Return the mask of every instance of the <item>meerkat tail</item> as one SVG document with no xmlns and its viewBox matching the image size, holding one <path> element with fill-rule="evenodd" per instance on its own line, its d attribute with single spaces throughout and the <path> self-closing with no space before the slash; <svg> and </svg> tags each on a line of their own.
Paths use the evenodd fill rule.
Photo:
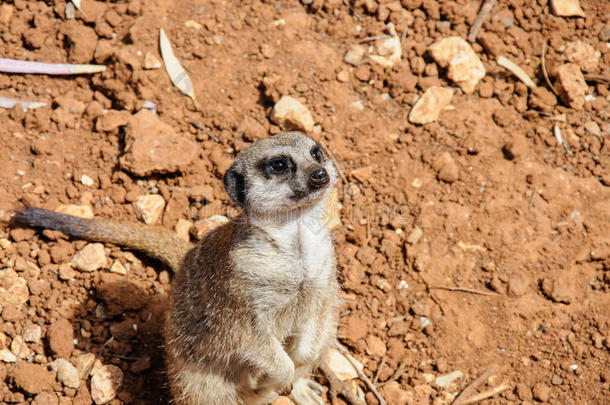
<svg viewBox="0 0 610 405">
<path fill-rule="evenodd" d="M 28 207 L 17 212 L 12 219 L 16 223 L 38 228 L 58 230 L 70 236 L 91 241 L 107 242 L 137 250 L 142 252 L 169 265 L 173 271 L 178 271 L 186 254 L 194 246 L 189 242 L 182 240 L 173 232 L 162 227 L 132 223 L 86 219 L 33 207 Z"/>
</svg>

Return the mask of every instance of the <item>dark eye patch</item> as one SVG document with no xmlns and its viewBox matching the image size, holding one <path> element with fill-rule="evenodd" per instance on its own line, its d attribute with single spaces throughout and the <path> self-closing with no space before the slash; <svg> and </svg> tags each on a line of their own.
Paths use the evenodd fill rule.
<svg viewBox="0 0 610 405">
<path fill-rule="evenodd" d="M 311 150 L 310 153 L 313 158 L 319 163 L 321 163 L 323 159 L 324 155 L 322 151 L 322 149 L 320 145 L 314 145 Z"/>
<path fill-rule="evenodd" d="M 282 176 L 288 173 L 296 171 L 296 166 L 293 160 L 286 156 L 277 156 L 267 159 L 263 160 L 259 165 L 264 176 L 268 179 L 272 176 Z"/>
</svg>

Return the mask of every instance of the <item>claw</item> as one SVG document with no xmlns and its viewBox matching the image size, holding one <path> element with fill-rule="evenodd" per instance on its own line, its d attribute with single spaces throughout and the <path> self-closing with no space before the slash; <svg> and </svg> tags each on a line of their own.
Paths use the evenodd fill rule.
<svg viewBox="0 0 610 405">
<path fill-rule="evenodd" d="M 298 405 L 324 405 L 324 400 L 319 396 L 325 391 L 321 385 L 314 381 L 302 378 L 293 384 L 293 387 L 290 395 L 294 401 Z"/>
</svg>

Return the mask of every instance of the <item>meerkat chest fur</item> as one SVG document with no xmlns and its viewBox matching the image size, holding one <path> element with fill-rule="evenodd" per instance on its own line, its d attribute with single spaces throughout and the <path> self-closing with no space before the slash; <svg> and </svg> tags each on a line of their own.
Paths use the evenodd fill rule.
<svg viewBox="0 0 610 405">
<path fill-rule="evenodd" d="M 247 284 L 254 287 L 248 290 L 255 292 L 250 298 L 258 318 L 274 330 L 280 339 L 290 335 L 296 324 L 326 302 L 336 293 L 336 276 L 334 251 L 331 236 L 323 220 L 320 207 L 324 207 L 324 200 L 319 205 L 276 221 L 268 219 L 264 222 L 254 220 L 251 226 L 256 229 L 233 254 L 237 269 Z"/>
</svg>

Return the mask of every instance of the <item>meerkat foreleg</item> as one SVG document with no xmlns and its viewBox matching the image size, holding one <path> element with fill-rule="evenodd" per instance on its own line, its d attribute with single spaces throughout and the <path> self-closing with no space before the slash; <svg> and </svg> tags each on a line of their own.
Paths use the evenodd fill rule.
<svg viewBox="0 0 610 405">
<path fill-rule="evenodd" d="M 290 386 L 294 379 L 295 375 L 295 364 L 279 341 L 273 337 L 269 337 L 260 342 L 253 343 L 257 346 L 250 352 L 245 354 L 245 359 L 248 364 L 251 364 L 256 373 L 259 377 L 256 383 L 256 391 L 260 391 L 270 390 L 280 392 Z"/>
</svg>

